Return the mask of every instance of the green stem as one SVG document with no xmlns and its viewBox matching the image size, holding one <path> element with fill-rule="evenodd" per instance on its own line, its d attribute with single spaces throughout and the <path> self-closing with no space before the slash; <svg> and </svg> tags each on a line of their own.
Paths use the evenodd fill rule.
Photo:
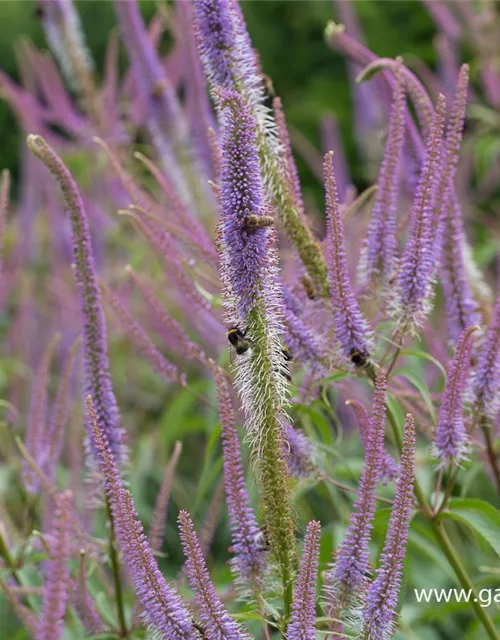
<svg viewBox="0 0 500 640">
<path fill-rule="evenodd" d="M 491 618 L 481 604 L 478 598 L 472 582 L 453 545 L 446 533 L 442 522 L 436 519 L 428 503 L 424 493 L 417 479 L 415 477 L 415 494 L 424 515 L 433 532 L 435 539 L 451 565 L 463 589 L 467 590 L 472 596 L 469 601 L 476 615 L 479 619 L 487 632 L 488 637 L 492 640 L 500 640 L 500 636 Z M 395 419 L 389 407 L 388 408 L 388 415 L 391 426 L 393 430 L 398 447 L 401 449 L 402 445 L 402 439 Z"/>
<path fill-rule="evenodd" d="M 492 431 L 488 424 L 483 420 L 480 426 L 482 432 L 485 440 L 488 459 L 494 477 L 498 492 L 500 493 L 500 471 L 498 458 L 495 449 L 492 437 Z"/>
<path fill-rule="evenodd" d="M 120 636 L 123 638 L 128 638 L 129 634 L 126 623 L 125 614 L 124 601 L 121 581 L 120 578 L 119 563 L 116 542 L 114 523 L 109 503 L 106 500 L 107 512 L 110 524 L 109 544 L 110 552 L 110 556 L 113 579 L 115 586 L 115 591 L 117 608 L 117 612 L 120 631 Z"/>
</svg>

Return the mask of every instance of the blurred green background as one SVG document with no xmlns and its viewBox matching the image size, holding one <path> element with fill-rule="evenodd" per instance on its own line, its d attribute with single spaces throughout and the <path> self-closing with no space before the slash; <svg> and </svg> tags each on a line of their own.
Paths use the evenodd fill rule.
<svg viewBox="0 0 500 640">
<path fill-rule="evenodd" d="M 276 93 L 282 97 L 289 122 L 317 145 L 319 141 L 318 122 L 324 112 L 334 112 L 340 124 L 354 177 L 357 165 L 351 126 L 351 106 L 345 64 L 342 58 L 326 46 L 323 39 L 323 30 L 327 21 L 336 18 L 336 8 L 332 0 L 243 0 L 242 5 L 254 45 L 260 54 L 264 70 L 272 79 Z M 423 5 L 416 0 L 380 1 L 365 0 L 354 3 L 356 12 L 360 18 L 369 46 L 380 55 L 392 57 L 401 54 L 414 54 L 432 66 L 434 61 L 433 39 L 435 28 Z M 35 1 L 3 0 L 0 4 L 0 67 L 13 77 L 18 78 L 16 51 L 22 38 L 28 38 L 42 48 L 46 46 L 41 26 L 35 15 Z M 100 70 L 108 37 L 115 24 L 113 2 L 109 0 L 80 0 L 75 3 L 81 16 L 87 40 Z M 10 168 L 15 176 L 21 142 L 14 116 L 4 103 L 0 103 L 0 166 Z M 146 17 L 153 15 L 157 2 L 146 0 L 140 3 Z M 299 162 L 299 167 L 307 182 L 313 179 Z"/>
</svg>

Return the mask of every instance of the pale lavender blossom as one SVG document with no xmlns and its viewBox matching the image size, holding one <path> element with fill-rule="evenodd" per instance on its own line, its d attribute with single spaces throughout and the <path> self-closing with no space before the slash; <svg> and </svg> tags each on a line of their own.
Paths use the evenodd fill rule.
<svg viewBox="0 0 500 640">
<path fill-rule="evenodd" d="M 48 402 L 48 387 L 51 363 L 54 357 L 54 352 L 61 335 L 56 335 L 49 343 L 44 351 L 40 364 L 35 372 L 31 394 L 25 438 L 26 448 L 36 462 L 43 468 Z M 24 483 L 28 492 L 34 493 L 38 491 L 40 483 L 39 479 L 25 462 L 23 470 Z"/>
<path fill-rule="evenodd" d="M 151 340 L 143 328 L 134 318 L 123 302 L 106 284 L 101 281 L 100 286 L 110 306 L 113 310 L 118 320 L 122 325 L 126 334 L 137 349 L 149 363 L 155 372 L 165 380 L 172 381 L 179 381 L 179 374 L 176 366 L 170 363 Z"/>
<path fill-rule="evenodd" d="M 186 569 L 191 586 L 195 594 L 195 600 L 200 613 L 200 626 L 207 637 L 219 640 L 247 640 L 248 636 L 230 616 L 217 594 L 210 578 L 195 529 L 189 514 L 185 511 L 180 511 L 178 519 L 180 535 L 186 560 Z"/>
<path fill-rule="evenodd" d="M 69 564 L 71 551 L 71 506 L 73 498 L 71 492 L 67 491 L 58 496 L 56 503 L 53 528 L 50 545 L 50 558 L 45 567 L 45 581 L 43 589 L 42 606 L 37 630 L 36 640 L 61 640 L 64 632 L 64 618 L 70 594 L 70 568 Z"/>
<path fill-rule="evenodd" d="M 378 187 L 375 202 L 373 208 L 365 246 L 362 255 L 359 268 L 361 280 L 366 285 L 379 282 L 387 286 L 395 271 L 395 260 L 397 247 L 396 226 L 399 187 L 405 129 L 405 115 L 406 109 L 404 88 L 400 70 L 397 70 L 393 102 L 391 110 L 388 135 L 377 183 Z"/>
<path fill-rule="evenodd" d="M 445 107 L 444 97 L 440 95 L 436 108 L 436 112 L 426 146 L 426 153 L 410 214 L 408 237 L 401 260 L 397 278 L 393 303 L 395 315 L 402 329 L 412 329 L 420 325 L 429 312 L 433 291 L 436 255 L 434 242 L 436 226 L 433 219 L 437 185 L 440 176 L 442 140 L 444 123 Z"/>
<path fill-rule="evenodd" d="M 415 469 L 415 428 L 413 416 L 407 414 L 405 421 L 403 444 L 400 463 L 400 473 L 398 478 L 394 503 L 384 546 L 375 578 L 368 589 L 362 614 L 363 628 L 360 637 L 364 640 L 385 640 L 392 635 L 394 628 L 394 621 L 402 578 L 402 574 L 409 528 L 414 501 L 413 497 Z"/>
<path fill-rule="evenodd" d="M 84 394 L 92 397 L 98 418 L 113 452 L 120 463 L 127 458 L 127 450 L 124 443 L 125 435 L 120 423 L 119 413 L 109 372 L 106 327 L 94 262 L 92 245 L 88 220 L 78 188 L 71 174 L 60 158 L 41 136 L 31 135 L 27 138 L 29 148 L 47 167 L 60 186 L 72 228 L 72 240 L 74 260 L 74 274 L 77 286 L 82 316 L 83 332 Z"/>
<path fill-rule="evenodd" d="M 310 521 L 307 527 L 300 568 L 295 589 L 292 611 L 291 620 L 287 630 L 287 640 L 315 640 L 316 613 L 315 608 L 316 590 L 319 555 L 319 547 L 321 531 L 321 524 L 316 521 Z"/>
<path fill-rule="evenodd" d="M 462 212 L 459 200 L 454 192 L 444 214 L 443 251 L 441 267 L 441 281 L 444 299 L 444 305 L 447 319 L 448 333 L 451 342 L 456 342 L 464 329 L 480 322 L 480 316 L 477 303 L 472 293 L 469 279 L 466 272 L 465 255 L 464 256 L 466 239 L 462 219 Z"/>
<path fill-rule="evenodd" d="M 364 406 L 359 402 L 355 400 L 347 400 L 346 405 L 350 405 L 356 415 L 360 439 L 366 451 L 367 440 L 370 429 L 370 418 Z M 381 464 L 381 482 L 386 484 L 395 479 L 398 474 L 398 464 L 390 453 L 384 450 L 382 455 Z"/>
<path fill-rule="evenodd" d="M 256 137 L 256 123 L 242 97 L 237 92 L 221 90 L 219 94 L 220 107 L 225 117 L 224 122 L 222 147 L 223 153 L 220 182 L 221 188 L 220 199 L 222 210 L 220 228 L 225 250 L 225 277 L 230 281 L 235 298 L 239 321 L 244 327 L 250 313 L 263 293 L 263 279 L 265 265 L 268 260 L 269 229 L 262 227 L 250 229 L 248 223 L 249 216 L 262 216 L 265 212 L 265 204 L 259 164 L 258 149 L 255 143 Z"/>
<path fill-rule="evenodd" d="M 87 414 L 91 427 L 96 454 L 101 472 L 104 478 L 105 490 L 112 517 L 116 539 L 131 577 L 139 600 L 144 608 L 146 621 L 159 638 L 166 640 L 195 640 L 196 633 L 192 624 L 190 613 L 175 590 L 167 583 L 159 568 L 141 524 L 136 513 L 131 493 L 123 487 L 122 480 L 104 430 L 99 422 L 99 417 L 94 409 L 91 397 L 87 395 Z"/>
<path fill-rule="evenodd" d="M 469 396 L 470 402 L 478 408 L 486 415 L 492 418 L 500 411 L 500 294 L 498 296 L 486 334 L 477 358 L 477 363 L 473 370 L 471 388 Z"/>
<path fill-rule="evenodd" d="M 353 291 L 348 270 L 344 236 L 344 231 L 333 170 L 333 151 L 325 154 L 324 165 L 324 175 L 326 199 L 328 263 L 329 271 L 329 280 L 333 310 L 333 319 L 335 331 L 343 356 L 349 359 L 355 364 L 362 366 L 368 361 L 371 347 L 371 341 L 367 323 L 362 314 Z"/>
<path fill-rule="evenodd" d="M 217 387 L 224 466 L 224 480 L 229 517 L 232 533 L 232 546 L 231 550 L 236 556 L 234 564 L 240 577 L 251 582 L 258 586 L 265 568 L 265 555 L 258 543 L 261 531 L 256 520 L 245 484 L 245 478 L 238 434 L 234 422 L 234 415 L 229 388 L 224 373 L 215 363 L 210 363 L 213 372 Z"/>
<path fill-rule="evenodd" d="M 333 601 L 333 607 L 337 602 L 341 608 L 345 607 L 351 597 L 360 591 L 364 585 L 369 568 L 369 545 L 375 512 L 376 502 L 375 490 L 381 475 L 385 428 L 386 409 L 385 405 L 387 384 L 385 375 L 381 369 L 377 376 L 372 411 L 369 423 L 365 451 L 365 460 L 360 481 L 358 497 L 353 506 L 353 510 L 346 535 L 337 553 L 334 567 L 328 572 L 327 581 Z"/>
<path fill-rule="evenodd" d="M 464 397 L 468 380 L 472 347 L 474 338 L 473 332 L 480 327 L 473 326 L 465 329 L 457 343 L 455 354 L 448 368 L 446 385 L 442 397 L 434 443 L 434 453 L 442 466 L 460 463 L 468 451 L 467 436 L 463 412 Z"/>
<path fill-rule="evenodd" d="M 124 43 L 134 72 L 136 85 L 146 106 L 146 115 L 145 122 L 149 135 L 159 154 L 164 170 L 177 186 L 180 196 L 189 200 L 187 188 L 182 170 L 175 155 L 182 157 L 186 156 L 187 127 L 175 91 L 166 75 L 146 29 L 136 0 L 116 0 L 114 4 Z"/>
</svg>

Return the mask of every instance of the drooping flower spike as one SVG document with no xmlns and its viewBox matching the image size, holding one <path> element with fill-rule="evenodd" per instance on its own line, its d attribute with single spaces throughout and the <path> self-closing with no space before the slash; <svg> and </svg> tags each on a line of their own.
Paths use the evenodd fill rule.
<svg viewBox="0 0 500 640">
<path fill-rule="evenodd" d="M 99 422 L 105 432 L 107 440 L 118 462 L 124 462 L 128 457 L 124 432 L 120 424 L 120 417 L 109 371 L 106 328 L 100 293 L 95 269 L 92 245 L 88 220 L 78 188 L 71 174 L 61 159 L 42 137 L 37 135 L 29 135 L 27 141 L 28 145 L 33 154 L 45 164 L 61 188 L 72 229 L 72 239 L 74 262 L 74 272 L 80 303 L 82 318 L 84 378 L 84 393 L 92 397 Z"/>
<path fill-rule="evenodd" d="M 380 565 L 376 572 L 375 578 L 368 589 L 365 600 L 365 605 L 361 613 L 363 626 L 360 638 L 364 640 L 386 640 L 393 634 L 396 609 L 402 578 L 403 563 L 405 557 L 408 532 L 414 501 L 415 451 L 415 428 L 413 416 L 407 414 L 405 421 L 403 444 L 400 463 L 400 472 L 397 483 L 395 498 L 385 542 L 380 561 Z"/>
<path fill-rule="evenodd" d="M 434 455 L 438 458 L 440 465 L 459 464 L 464 458 L 468 451 L 466 430 L 464 422 L 463 408 L 465 393 L 469 376 L 471 354 L 474 338 L 474 332 L 480 327 L 472 326 L 463 332 L 457 344 L 454 356 L 449 366 L 446 385 L 443 393 L 434 442 Z"/>
<path fill-rule="evenodd" d="M 342 219 L 333 169 L 333 151 L 325 155 L 323 167 L 326 197 L 327 237 L 327 244 L 329 277 L 335 334 L 339 343 L 342 355 L 357 365 L 363 366 L 368 361 L 371 349 L 371 339 L 367 323 L 362 314 L 352 288 L 349 274 L 346 254 Z"/>
</svg>

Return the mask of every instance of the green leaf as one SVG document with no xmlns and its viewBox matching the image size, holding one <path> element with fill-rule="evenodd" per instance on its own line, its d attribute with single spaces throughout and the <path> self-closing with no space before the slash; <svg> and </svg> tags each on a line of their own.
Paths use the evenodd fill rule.
<svg viewBox="0 0 500 640">
<path fill-rule="evenodd" d="M 500 511 L 488 503 L 478 498 L 454 498 L 449 501 L 448 508 L 442 514 L 441 518 L 448 518 L 460 522 L 477 534 L 492 547 L 498 556 L 500 556 Z"/>
<path fill-rule="evenodd" d="M 434 364 L 442 373 L 446 381 L 447 373 L 445 368 L 440 361 L 435 358 L 429 354 L 421 351 L 410 349 L 401 350 L 400 355 L 407 355 L 416 357 L 430 362 Z"/>
<path fill-rule="evenodd" d="M 427 385 L 421 376 L 413 370 L 406 367 L 398 369 L 393 373 L 394 377 L 399 376 L 405 377 L 420 393 L 432 418 L 434 423 L 436 418 L 432 400 Z"/>
</svg>

